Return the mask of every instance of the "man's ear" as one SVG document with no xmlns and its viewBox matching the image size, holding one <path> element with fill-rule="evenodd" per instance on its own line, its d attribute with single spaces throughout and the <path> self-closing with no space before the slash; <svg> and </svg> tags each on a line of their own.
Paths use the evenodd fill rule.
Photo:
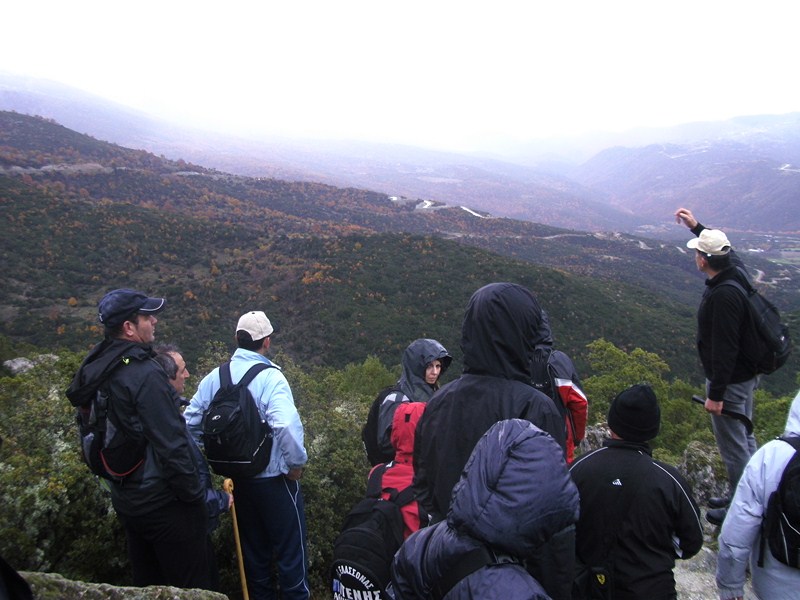
<svg viewBox="0 0 800 600">
<path fill-rule="evenodd" d="M 271 338 L 270 337 L 266 337 L 263 341 L 262 348 L 265 352 L 269 350 L 271 342 Z"/>
<path fill-rule="evenodd" d="M 130 338 L 135 332 L 135 328 L 136 324 L 131 321 L 124 321 L 122 328 L 123 333 L 126 338 Z"/>
</svg>

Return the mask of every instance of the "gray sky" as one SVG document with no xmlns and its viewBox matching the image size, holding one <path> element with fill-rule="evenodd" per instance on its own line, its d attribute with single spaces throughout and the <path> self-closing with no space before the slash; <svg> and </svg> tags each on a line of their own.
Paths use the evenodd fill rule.
<svg viewBox="0 0 800 600">
<path fill-rule="evenodd" d="M 518 141 L 596 131 L 620 131 L 639 126 L 659 126 L 753 114 L 777 114 L 800 111 L 800 79 L 796 72 L 799 3 L 788 0 L 702 0 L 659 2 L 647 0 L 482 0 L 402 0 L 264 0 L 215 2 L 174 0 L 27 0 L 7 3 L 0 12 L 4 23 L 0 44 L 0 70 L 59 81 L 133 107 L 188 124 L 227 131 L 396 142 L 458 150 L 480 149 L 482 141 L 507 138 Z"/>
</svg>

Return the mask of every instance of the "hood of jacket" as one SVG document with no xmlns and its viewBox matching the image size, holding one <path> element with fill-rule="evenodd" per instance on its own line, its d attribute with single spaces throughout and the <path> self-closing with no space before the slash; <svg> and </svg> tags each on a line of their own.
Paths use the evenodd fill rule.
<svg viewBox="0 0 800 600">
<path fill-rule="evenodd" d="M 460 534 L 469 536 L 515 556 L 527 556 L 554 534 L 577 521 L 579 514 L 579 495 L 566 467 L 562 450 L 552 437 L 527 420 L 513 419 L 496 422 L 476 445 L 453 492 L 447 523 Z"/>
<path fill-rule="evenodd" d="M 398 385 L 404 394 L 413 402 L 427 402 L 434 392 L 434 388 L 425 381 L 425 374 L 427 366 L 436 359 L 440 360 L 442 365 L 440 376 L 446 371 L 453 359 L 441 343 L 432 339 L 416 339 L 405 350 L 402 359 L 402 373 Z"/>
<path fill-rule="evenodd" d="M 109 375 L 121 362 L 126 357 L 141 360 L 148 358 L 153 355 L 150 347 L 134 342 L 113 338 L 107 338 L 93 347 L 76 372 L 70 385 L 66 391 L 67 396 L 73 406 L 83 406 L 94 397 L 99 387 Z"/>
<path fill-rule="evenodd" d="M 800 392 L 798 392 L 791 404 L 785 430 L 783 436 L 800 436 Z"/>
<path fill-rule="evenodd" d="M 531 363 L 535 346 L 544 342 L 550 335 L 549 328 L 543 329 L 542 310 L 533 293 L 520 285 L 509 283 L 493 283 L 479 289 L 472 296 L 467 307 L 462 326 L 461 346 L 464 356 L 464 373 L 487 375 L 531 383 Z"/>
<path fill-rule="evenodd" d="M 394 463 L 412 464 L 413 458 L 413 450 L 417 425 L 426 407 L 426 403 L 416 402 L 402 402 L 397 408 L 393 417 L 391 436 L 391 441 L 395 451 Z"/>
</svg>

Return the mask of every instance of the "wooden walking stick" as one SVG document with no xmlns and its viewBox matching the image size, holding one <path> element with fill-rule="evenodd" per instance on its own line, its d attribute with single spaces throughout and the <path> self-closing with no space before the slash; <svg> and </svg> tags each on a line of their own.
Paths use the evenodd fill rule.
<svg viewBox="0 0 800 600">
<path fill-rule="evenodd" d="M 240 540 L 235 503 L 231 505 L 231 510 L 235 543 L 237 552 L 239 571 L 244 600 L 249 600 L 249 596 L 247 588 L 246 578 Z M 232 495 L 233 493 L 233 482 L 230 478 L 224 480 L 223 485 L 223 490 Z"/>
</svg>

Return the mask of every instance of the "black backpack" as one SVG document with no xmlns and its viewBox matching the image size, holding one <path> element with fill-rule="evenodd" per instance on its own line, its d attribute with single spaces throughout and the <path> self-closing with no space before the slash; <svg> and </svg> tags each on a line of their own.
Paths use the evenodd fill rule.
<svg viewBox="0 0 800 600">
<path fill-rule="evenodd" d="M 767 508 L 762 524 L 760 549 L 758 566 L 763 567 L 765 545 L 768 544 L 772 554 L 778 561 L 800 570 L 800 437 L 783 437 L 779 438 L 792 446 L 795 452 L 783 471 L 778 487 L 769 497 Z"/>
<path fill-rule="evenodd" d="M 76 419 L 78 426 L 82 458 L 93 474 L 112 481 L 121 482 L 135 471 L 144 462 L 146 445 L 145 439 L 131 440 L 116 428 L 108 417 L 109 405 L 111 397 L 107 389 L 99 389 L 88 404 L 76 407 Z"/>
<path fill-rule="evenodd" d="M 776 306 L 751 286 L 747 290 L 737 280 L 729 279 L 720 283 L 720 285 L 729 285 L 739 290 L 747 300 L 760 343 L 752 350 L 751 355 L 759 373 L 770 374 L 785 364 L 792 350 L 792 346 L 788 326 L 782 322 L 780 314 Z"/>
<path fill-rule="evenodd" d="M 366 422 L 362 430 L 362 440 L 370 465 L 374 466 L 392 461 L 394 458 L 394 449 L 388 452 L 381 449 L 378 442 L 378 425 L 380 410 L 382 404 L 386 397 L 393 393 L 402 393 L 398 386 L 394 385 L 385 388 L 380 391 L 372 403 Z"/>
<path fill-rule="evenodd" d="M 333 561 L 330 572 L 333 598 L 385 598 L 385 591 L 390 581 L 391 565 L 394 555 L 403 542 L 404 524 L 400 508 L 414 500 L 415 494 L 410 486 L 399 492 L 394 488 L 381 489 L 381 480 L 387 465 L 379 465 L 371 474 L 367 487 L 367 497 L 354 506 L 345 518 L 342 529 L 334 542 Z M 382 490 L 391 493 L 387 501 L 381 498 Z"/>
<path fill-rule="evenodd" d="M 253 364 L 238 383 L 232 384 L 229 362 L 219 368 L 220 380 L 220 388 L 215 394 L 203 416 L 202 425 L 202 438 L 207 461 L 216 474 L 228 477 L 252 477 L 265 470 L 269 462 L 273 438 L 272 430 L 266 420 L 262 418 L 257 405 L 247 387 L 258 373 L 268 368 L 278 368 L 264 363 Z"/>
<path fill-rule="evenodd" d="M 532 382 L 534 388 L 551 398 L 558 409 L 563 418 L 566 413 L 566 409 L 555 384 L 555 375 L 549 361 L 553 351 L 550 347 L 542 348 L 535 349 L 534 357 L 531 364 Z"/>
<path fill-rule="evenodd" d="M 105 354 L 108 341 L 97 345 L 85 360 L 82 366 L 96 359 L 103 363 L 102 372 L 95 387 L 84 387 L 73 381 L 66 394 L 75 411 L 81 457 L 94 475 L 116 482 L 122 482 L 144 463 L 147 442 L 142 435 L 135 439 L 130 438 L 117 428 L 109 416 L 110 406 L 113 400 L 109 390 L 109 378 L 115 370 L 139 358 L 127 356 L 128 347 L 123 347 L 118 354 Z"/>
<path fill-rule="evenodd" d="M 534 357 L 531 364 L 532 383 L 534 388 L 551 398 L 553 402 L 560 414 L 565 425 L 565 435 L 568 427 L 572 433 L 573 437 L 575 436 L 575 426 L 573 416 L 564 403 L 556 384 L 556 373 L 550 359 L 554 351 L 551 347 L 540 347 L 535 350 Z"/>
</svg>

